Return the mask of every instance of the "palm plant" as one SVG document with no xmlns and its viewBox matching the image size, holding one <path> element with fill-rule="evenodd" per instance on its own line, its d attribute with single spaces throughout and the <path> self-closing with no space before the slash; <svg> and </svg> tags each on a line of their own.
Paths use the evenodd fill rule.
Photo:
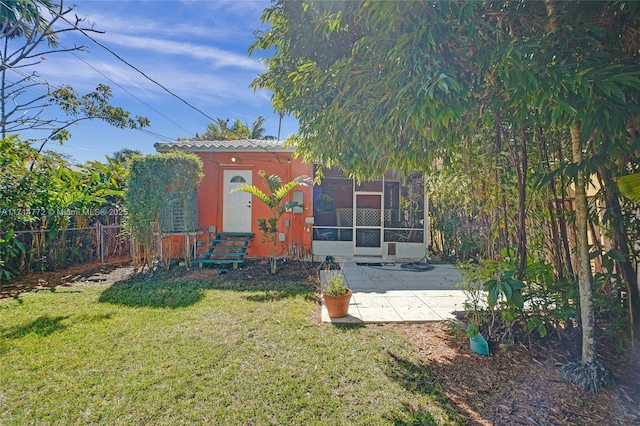
<svg viewBox="0 0 640 426">
<path fill-rule="evenodd" d="M 46 38 L 50 46 L 57 46 L 58 42 L 56 34 L 52 30 L 46 16 L 60 6 L 49 0 L 5 0 L 0 3 L 0 37 L 5 37 L 9 39 L 25 36 L 30 39 L 34 37 L 38 33 L 43 34 Z"/>
<path fill-rule="evenodd" d="M 277 273 L 277 240 L 276 236 L 278 232 L 277 225 L 279 218 L 287 211 L 289 211 L 295 207 L 302 207 L 304 206 L 296 201 L 284 201 L 288 194 L 295 188 L 301 185 L 306 186 L 310 185 L 312 181 L 308 176 L 302 175 L 295 178 L 291 181 L 283 184 L 282 180 L 277 174 L 267 175 L 264 170 L 260 170 L 258 173 L 267 188 L 268 192 L 263 191 L 255 185 L 244 184 L 230 192 L 232 193 L 241 191 L 251 194 L 266 204 L 271 211 L 272 215 L 269 219 L 262 218 L 258 220 L 260 230 L 264 233 L 264 241 L 273 241 L 273 255 L 271 260 L 270 269 L 271 274 Z"/>
<path fill-rule="evenodd" d="M 251 139 L 265 139 L 265 128 L 263 127 L 266 120 L 266 118 L 265 117 L 261 115 L 256 118 L 252 124 L 250 131 L 251 131 Z"/>
<path fill-rule="evenodd" d="M 619 188 L 620 192 L 630 200 L 636 204 L 640 204 L 640 173 L 633 173 L 633 174 L 622 176 L 617 178 L 616 182 Z"/>
</svg>

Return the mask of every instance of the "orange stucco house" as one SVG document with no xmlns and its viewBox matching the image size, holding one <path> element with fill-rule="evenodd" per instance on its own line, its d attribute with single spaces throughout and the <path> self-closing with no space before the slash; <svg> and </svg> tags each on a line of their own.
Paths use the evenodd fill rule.
<svg viewBox="0 0 640 426">
<path fill-rule="evenodd" d="M 391 171 L 379 179 L 368 182 L 358 183 L 338 170 L 324 169 L 322 184 L 311 187 L 299 186 L 291 192 L 289 198 L 305 205 L 284 214 L 278 224 L 278 255 L 304 260 L 319 259 L 331 256 L 338 260 L 372 261 L 419 260 L 427 254 L 428 228 L 428 204 L 421 172 L 412 173 L 407 180 L 398 179 Z M 277 174 L 285 183 L 300 175 L 313 176 L 318 165 L 306 163 L 295 157 L 295 149 L 284 145 L 282 141 L 260 140 L 232 140 L 228 141 L 182 141 L 154 144 L 158 152 L 177 150 L 194 153 L 202 159 L 204 176 L 198 188 L 197 199 L 198 241 L 197 256 L 206 251 L 206 241 L 219 233 L 254 233 L 255 237 L 247 250 L 247 257 L 270 257 L 273 252 L 273 242 L 263 242 L 257 219 L 270 217 L 270 211 L 261 201 L 244 192 L 229 192 L 244 182 L 266 190 L 257 171 L 264 170 L 268 175 Z"/>
</svg>

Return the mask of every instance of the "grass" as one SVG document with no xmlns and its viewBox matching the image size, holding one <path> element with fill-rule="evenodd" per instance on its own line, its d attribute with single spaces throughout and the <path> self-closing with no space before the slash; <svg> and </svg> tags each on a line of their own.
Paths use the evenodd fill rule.
<svg viewBox="0 0 640 426">
<path fill-rule="evenodd" d="M 0 303 L 0 416 L 3 424 L 106 424 L 110 425 L 239 424 L 419 425 L 464 423 L 442 394 L 437 382 L 402 336 L 373 327 L 316 325 L 312 318 L 317 307 L 312 294 L 302 285 L 272 283 L 266 286 L 254 283 L 219 281 L 188 281 L 87 286 L 25 295 Z"/>
</svg>

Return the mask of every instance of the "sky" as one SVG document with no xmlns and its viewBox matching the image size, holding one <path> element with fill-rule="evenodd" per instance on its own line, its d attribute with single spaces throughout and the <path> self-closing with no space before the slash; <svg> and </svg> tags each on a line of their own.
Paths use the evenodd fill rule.
<svg viewBox="0 0 640 426">
<path fill-rule="evenodd" d="M 99 83 L 109 85 L 113 92 L 112 104 L 149 119 L 152 124 L 145 131 L 118 129 L 98 120 L 85 121 L 70 128 L 71 139 L 61 146 L 56 142 L 49 142 L 45 148 L 70 155 L 78 163 L 94 160 L 104 161 L 105 156 L 124 148 L 154 153 L 153 143 L 175 140 L 180 137 L 194 137 L 196 133 L 202 134 L 213 118 L 240 120 L 249 126 L 260 114 L 266 117 L 265 127 L 267 135 L 277 136 L 279 118 L 270 103 L 271 92 L 261 90 L 256 92 L 248 86 L 265 68 L 262 61 L 267 55 L 264 51 L 248 57 L 248 48 L 255 40 L 254 31 L 267 28 L 261 21 L 261 13 L 272 3 L 268 0 L 205 0 L 193 1 L 133 0 L 77 0 L 63 3 L 67 7 L 75 6 L 70 16 L 86 17 L 85 25 L 90 24 L 105 34 L 90 34 L 126 61 L 196 108 L 192 108 L 157 85 L 82 34 L 67 33 L 60 35 L 60 47 L 87 46 L 84 52 L 45 54 L 36 69 L 40 78 L 57 87 L 70 84 L 80 95 L 94 90 Z M 297 131 L 297 121 L 289 115 L 283 119 L 281 135 L 282 140 Z M 45 113 L 63 117 L 63 113 L 53 106 Z"/>
</svg>

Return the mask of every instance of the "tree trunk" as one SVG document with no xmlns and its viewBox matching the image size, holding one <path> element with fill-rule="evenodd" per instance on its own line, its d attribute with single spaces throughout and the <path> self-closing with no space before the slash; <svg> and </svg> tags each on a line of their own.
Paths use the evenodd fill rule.
<svg viewBox="0 0 640 426">
<path fill-rule="evenodd" d="M 582 331 L 582 357 L 581 362 L 584 364 L 596 362 L 595 328 L 595 314 L 592 291 L 592 275 L 589 258 L 589 253 L 587 227 L 588 210 L 586 192 L 584 171 L 579 168 L 577 174 L 575 185 L 576 234 L 576 249 L 578 264 L 578 278 L 580 301 L 580 308 Z M 580 143 L 581 137 L 580 122 L 575 122 L 571 129 L 572 154 L 573 162 L 577 164 L 581 163 L 583 158 Z"/>
<path fill-rule="evenodd" d="M 603 192 L 606 210 L 609 212 L 611 218 L 610 223 L 611 235 L 615 248 L 623 255 L 626 260 L 625 262 L 615 261 L 617 269 L 626 285 L 629 293 L 629 300 L 630 306 L 632 327 L 636 330 L 640 330 L 640 317 L 636 313 L 640 311 L 640 293 L 638 289 L 637 274 L 632 263 L 632 255 L 629 245 L 629 237 L 626 229 L 624 225 L 623 215 L 618 193 L 615 186 L 611 184 L 613 180 L 610 171 L 602 165 L 597 165 L 597 171 Z"/>
<path fill-rule="evenodd" d="M 564 178 L 561 174 L 560 181 L 561 195 L 559 201 L 556 196 L 557 215 L 560 231 L 560 239 L 563 244 L 563 255 L 567 270 L 570 276 L 574 276 L 574 272 L 569 243 L 569 237 L 566 220 L 566 215 L 567 203 L 565 195 L 565 189 L 566 187 Z M 558 140 L 558 161 L 563 163 L 564 157 L 561 142 Z"/>
<path fill-rule="evenodd" d="M 565 271 L 562 264 L 562 252 L 558 228 L 559 227 L 558 222 L 556 219 L 556 205 L 557 201 L 556 182 L 554 178 L 551 178 L 549 183 L 552 200 L 547 201 L 547 208 L 549 213 L 552 242 L 552 257 L 556 275 L 559 279 L 563 280 Z M 549 154 L 544 131 L 541 126 L 538 130 L 540 138 L 540 156 L 545 173 L 551 173 L 551 165 L 549 159 Z"/>
<path fill-rule="evenodd" d="M 274 243 L 273 244 L 273 256 L 270 263 L 270 273 L 272 274 L 276 274 L 277 270 L 277 233 L 273 235 L 273 239 Z"/>
<path fill-rule="evenodd" d="M 526 131 L 524 125 L 521 129 L 520 152 L 516 166 L 518 170 L 518 224 L 519 222 L 518 233 L 518 262 L 517 266 L 518 268 L 517 277 L 522 280 L 526 271 L 527 263 L 527 245 L 526 222 L 526 176 L 528 167 L 528 163 L 526 139 Z"/>
</svg>

